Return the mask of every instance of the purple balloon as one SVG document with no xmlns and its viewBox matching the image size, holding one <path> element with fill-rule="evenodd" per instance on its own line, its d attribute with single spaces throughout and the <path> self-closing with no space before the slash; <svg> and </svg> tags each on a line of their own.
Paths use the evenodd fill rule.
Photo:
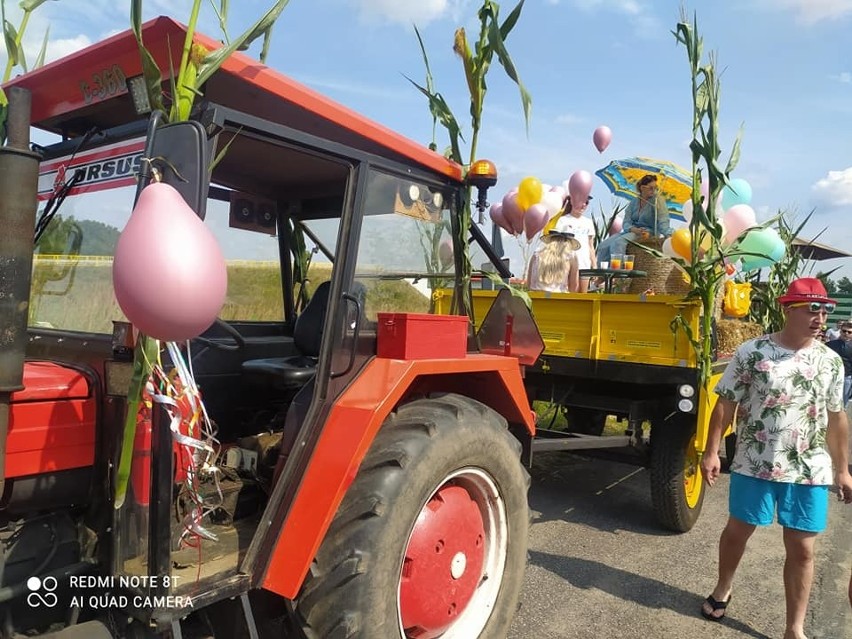
<svg viewBox="0 0 852 639">
<path fill-rule="evenodd" d="M 572 174 L 569 180 L 569 192 L 572 202 L 586 202 L 591 192 L 593 181 L 592 175 L 583 169 Z"/>
<path fill-rule="evenodd" d="M 533 237 L 543 229 L 549 219 L 549 213 L 545 205 L 538 203 L 530 206 L 526 211 L 524 215 L 524 230 L 528 241 L 532 241 Z"/>
<path fill-rule="evenodd" d="M 609 127 L 605 126 L 601 126 L 594 130 L 593 141 L 596 148 L 601 154 L 608 147 L 612 139 L 612 133 Z"/>
<path fill-rule="evenodd" d="M 504 196 L 502 203 L 502 212 L 506 222 L 506 230 L 511 234 L 516 235 L 524 231 L 524 226 L 523 220 L 524 216 L 524 211 L 517 201 L 517 193 L 511 193 Z"/>
</svg>

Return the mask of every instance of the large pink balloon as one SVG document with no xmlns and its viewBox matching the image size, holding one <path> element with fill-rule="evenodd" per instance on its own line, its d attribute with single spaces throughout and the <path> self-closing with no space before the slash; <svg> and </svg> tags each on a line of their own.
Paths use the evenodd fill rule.
<svg viewBox="0 0 852 639">
<path fill-rule="evenodd" d="M 609 127 L 605 126 L 601 126 L 594 130 L 593 139 L 594 145 L 598 151 L 602 153 L 609 145 L 612 139 L 612 133 Z"/>
<path fill-rule="evenodd" d="M 517 192 L 507 194 L 502 201 L 502 212 L 507 224 L 507 230 L 514 235 L 521 233 L 524 229 L 523 219 L 524 215 L 524 211 L 517 201 Z"/>
<path fill-rule="evenodd" d="M 577 203 L 586 202 L 591 191 L 593 183 L 593 179 L 591 174 L 583 169 L 572 174 L 569 180 L 569 194 L 573 203 Z"/>
<path fill-rule="evenodd" d="M 128 319 L 144 334 L 161 341 L 182 341 L 198 336 L 214 322 L 224 303 L 227 290 L 227 269 L 220 247 L 209 229 L 190 208 L 174 188 L 163 183 L 153 183 L 144 188 L 129 220 L 117 242 L 113 264 L 113 283 L 117 301 Z"/>
<path fill-rule="evenodd" d="M 732 207 L 725 212 L 722 220 L 726 229 L 725 243 L 729 244 L 735 241 L 744 231 L 757 225 L 756 216 L 755 212 L 749 205 L 743 204 L 732 206 Z"/>
<path fill-rule="evenodd" d="M 532 240 L 534 236 L 542 230 L 548 221 L 550 216 L 545 205 L 538 203 L 530 206 L 524 214 L 523 220 L 525 233 L 528 241 Z"/>
</svg>

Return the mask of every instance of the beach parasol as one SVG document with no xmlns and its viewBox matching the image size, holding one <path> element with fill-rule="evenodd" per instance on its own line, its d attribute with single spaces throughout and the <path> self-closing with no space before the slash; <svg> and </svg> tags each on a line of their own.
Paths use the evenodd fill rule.
<svg viewBox="0 0 852 639">
<path fill-rule="evenodd" d="M 692 196 L 692 176 L 687 170 L 671 162 L 644 157 L 633 157 L 614 161 L 605 167 L 596 171 L 596 175 L 604 182 L 613 194 L 631 200 L 635 199 L 638 195 L 636 184 L 643 175 L 652 174 L 657 176 L 658 193 L 664 198 L 672 218 L 683 221 L 682 204 Z"/>
<path fill-rule="evenodd" d="M 801 254 L 804 258 L 816 261 L 846 257 L 852 257 L 852 253 L 824 244 L 818 243 L 813 240 L 806 240 L 797 237 L 792 240 L 791 248 Z"/>
</svg>

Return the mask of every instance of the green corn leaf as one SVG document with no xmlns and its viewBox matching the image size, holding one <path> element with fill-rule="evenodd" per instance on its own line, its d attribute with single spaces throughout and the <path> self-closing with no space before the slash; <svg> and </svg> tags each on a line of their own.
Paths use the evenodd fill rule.
<svg viewBox="0 0 852 639">
<path fill-rule="evenodd" d="M 735 139 L 729 160 L 726 167 L 725 172 L 728 176 L 734 171 L 740 159 L 742 137 L 744 132 L 744 124 L 741 124 L 740 128 Z"/>
<path fill-rule="evenodd" d="M 18 42 L 17 47 L 18 51 L 17 56 L 18 65 L 23 69 L 24 73 L 28 72 L 28 70 L 24 48 L 22 42 Z"/>
<path fill-rule="evenodd" d="M 459 144 L 459 140 L 464 140 L 458 123 L 450 108 L 441 94 L 429 92 L 427 89 L 421 86 L 410 78 L 403 76 L 429 100 L 429 106 L 430 110 L 438 119 L 447 130 L 449 135 L 452 149 L 452 159 L 461 165 L 463 163 Z"/>
<path fill-rule="evenodd" d="M 224 43 L 229 45 L 229 37 L 227 31 L 228 0 L 221 0 L 220 5 L 218 8 L 211 2 L 212 7 L 217 17 L 222 34 Z"/>
<path fill-rule="evenodd" d="M 278 0 L 254 25 L 228 45 L 218 49 L 208 54 L 199 68 L 195 88 L 200 88 L 222 65 L 232 53 L 242 47 L 251 43 L 271 28 L 285 7 L 289 4 L 289 0 Z"/>
<path fill-rule="evenodd" d="M 501 37 L 505 41 L 509 34 L 515 26 L 520 16 L 525 0 L 520 0 L 520 1 L 502 24 L 500 28 Z"/>
<path fill-rule="evenodd" d="M 22 0 L 19 3 L 19 7 L 25 12 L 32 12 L 48 0 Z"/>
<path fill-rule="evenodd" d="M 39 68 L 43 66 L 45 61 L 47 45 L 48 45 L 50 30 L 50 26 L 48 26 L 39 52 L 34 65 L 34 68 Z"/>
<path fill-rule="evenodd" d="M 17 32 L 15 28 L 11 23 L 4 19 L 4 35 L 6 48 L 9 59 L 9 67 L 15 67 L 18 63 L 18 58 L 19 48 L 17 42 Z M 4 78 L 4 80 L 8 80 L 10 78 Z"/>
<path fill-rule="evenodd" d="M 525 122 L 527 133 L 529 132 L 530 114 L 532 102 L 532 98 L 519 78 L 518 73 L 510 56 L 507 50 L 499 29 L 496 23 L 492 21 L 489 30 L 489 45 L 497 55 L 499 61 L 508 75 L 517 85 L 520 92 L 525 118 Z"/>
<path fill-rule="evenodd" d="M 265 31 L 264 35 L 261 53 L 259 57 L 259 61 L 265 65 L 267 59 L 271 43 L 272 29 L 271 26 Z"/>
</svg>

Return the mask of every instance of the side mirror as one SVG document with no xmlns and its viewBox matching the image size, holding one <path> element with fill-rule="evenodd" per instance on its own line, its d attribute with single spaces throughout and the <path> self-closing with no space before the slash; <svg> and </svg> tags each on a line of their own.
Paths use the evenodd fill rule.
<svg viewBox="0 0 852 639">
<path fill-rule="evenodd" d="M 137 200 L 142 189 L 151 182 L 154 169 L 161 175 L 161 181 L 168 184 L 176 189 L 196 214 L 203 220 L 206 214 L 206 205 L 209 186 L 209 175 L 208 164 L 210 149 L 206 133 L 201 124 L 195 121 L 185 121 L 162 125 L 162 113 L 156 112 L 150 117 L 145 152 L 142 162 L 141 173 L 136 195 Z"/>
</svg>

